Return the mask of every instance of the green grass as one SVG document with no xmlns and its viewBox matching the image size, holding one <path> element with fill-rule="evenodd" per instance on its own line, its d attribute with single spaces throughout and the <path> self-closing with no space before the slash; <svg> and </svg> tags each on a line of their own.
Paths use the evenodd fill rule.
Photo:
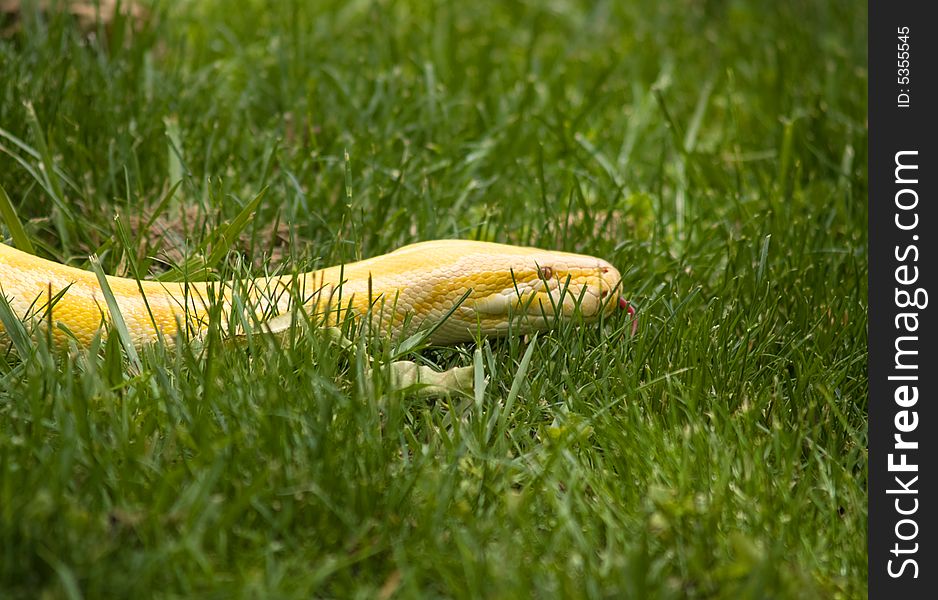
<svg viewBox="0 0 938 600">
<path fill-rule="evenodd" d="M 88 351 L 51 352 L 40 336 L 24 357 L 6 340 L 0 360 L 0 597 L 61 597 L 465 597 L 858 598 L 866 595 L 866 191 L 866 3 L 480 1 L 226 2 L 160 3 L 142 24 L 119 21 L 84 32 L 69 19 L 23 11 L 17 32 L 0 39 L 0 180 L 38 254 L 90 269 L 86 256 L 97 251 L 106 272 L 180 278 L 207 266 L 215 276 L 308 268 L 385 252 L 406 243 L 442 236 L 487 239 L 590 253 L 619 265 L 641 318 L 640 333 L 630 341 L 621 320 L 600 327 L 567 327 L 543 336 L 412 352 L 406 357 L 446 367 L 472 365 L 476 349 L 489 381 L 473 400 L 424 400 L 364 382 L 364 350 L 342 351 L 315 329 L 281 348 L 261 338 L 234 350 L 216 334 L 199 347 L 148 347 L 131 369 L 116 336 Z M 245 228 L 224 229 L 265 189 Z"/>
</svg>

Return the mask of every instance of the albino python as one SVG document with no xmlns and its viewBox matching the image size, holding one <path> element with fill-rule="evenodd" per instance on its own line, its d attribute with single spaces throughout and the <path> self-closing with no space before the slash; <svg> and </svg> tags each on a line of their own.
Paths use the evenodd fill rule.
<svg viewBox="0 0 938 600">
<path fill-rule="evenodd" d="M 234 305 L 233 298 L 239 295 L 262 322 L 277 314 L 288 314 L 294 301 L 322 325 L 335 325 L 347 317 L 371 316 L 372 326 L 394 338 L 436 325 L 449 312 L 449 317 L 433 331 L 429 341 L 438 345 L 473 340 L 475 335 L 499 336 L 511 330 L 520 334 L 545 329 L 555 322 L 557 311 L 563 319 L 578 311 L 588 323 L 617 309 L 634 311 L 620 295 L 621 275 L 605 260 L 589 256 L 468 240 L 440 240 L 412 244 L 381 256 L 301 274 L 227 282 L 168 283 L 107 276 L 107 280 L 135 347 L 160 338 L 172 344 L 181 325 L 197 338 L 206 331 L 212 298 L 222 305 L 221 318 L 226 324 Z M 43 259 L 0 243 L 0 289 L 18 319 L 53 324 L 53 337 L 60 342 L 70 336 L 86 346 L 111 317 L 96 273 Z"/>
</svg>

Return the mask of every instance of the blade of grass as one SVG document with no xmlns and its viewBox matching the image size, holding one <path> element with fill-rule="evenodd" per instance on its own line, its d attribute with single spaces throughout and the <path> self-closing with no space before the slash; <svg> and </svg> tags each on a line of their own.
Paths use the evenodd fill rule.
<svg viewBox="0 0 938 600">
<path fill-rule="evenodd" d="M 16 316 L 8 302 L 1 285 L 0 287 L 0 324 L 2 324 L 6 334 L 9 338 L 20 357 L 23 361 L 30 355 L 32 347 L 29 334 L 21 320 Z"/>
<path fill-rule="evenodd" d="M 480 410 L 483 404 L 485 391 L 488 382 L 484 374 L 484 368 L 481 350 L 477 347 L 474 351 L 473 356 L 474 378 L 474 403 L 477 410 Z"/>
<path fill-rule="evenodd" d="M 175 193 L 182 183 L 182 179 L 176 180 L 175 181 L 162 197 L 142 228 L 141 229 L 143 232 L 149 230 L 158 217 L 164 212 L 173 198 Z"/>
<path fill-rule="evenodd" d="M 74 217 L 66 205 L 61 184 L 56 174 L 55 164 L 37 115 L 31 102 L 26 101 L 25 105 L 28 122 L 40 155 L 43 168 L 42 177 L 43 186 L 50 195 L 57 209 L 52 216 L 63 245 L 68 246 L 70 237 L 66 222 L 75 222 Z"/>
<path fill-rule="evenodd" d="M 471 294 L 473 290 L 469 289 L 459 298 L 444 316 L 429 329 L 415 334 L 409 337 L 396 347 L 392 354 L 392 358 L 396 359 L 418 348 L 433 335 L 463 303 Z"/>
<path fill-rule="evenodd" d="M 519 367 L 514 377 L 507 397 L 504 404 L 499 410 L 496 418 L 489 421 L 489 430 L 486 436 L 487 440 L 491 440 L 492 427 L 497 424 L 496 430 L 500 438 L 507 432 L 508 420 L 509 415 L 518 396 L 528 371 L 538 336 L 536 332 L 532 337 L 524 354 L 520 362 Z"/>
<path fill-rule="evenodd" d="M 137 353 L 131 336 L 125 322 L 118 303 L 111 289 L 97 255 L 92 255 L 90 259 L 91 267 L 97 278 L 109 311 L 112 329 L 117 332 L 128 358 L 136 373 L 140 373 L 142 369 L 142 364 Z"/>
<path fill-rule="evenodd" d="M 164 119 L 164 125 L 167 138 L 168 181 L 172 182 L 177 182 L 182 180 L 186 172 L 183 165 L 181 153 L 182 146 L 179 126 L 177 117 L 168 117 Z"/>
<path fill-rule="evenodd" d="M 125 253 L 132 275 L 136 281 L 138 290 L 142 299 L 150 321 L 153 325 L 159 339 L 163 342 L 162 330 L 158 327 L 149 302 L 144 291 L 143 284 L 143 273 L 137 260 L 136 254 L 132 251 L 133 247 L 128 234 L 123 225 L 123 221 L 117 216 L 115 220 L 118 238 L 124 249 Z"/>
<path fill-rule="evenodd" d="M 14 244 L 18 249 L 31 254 L 35 254 L 35 250 L 19 219 L 13 204 L 4 188 L 0 184 L 0 215 L 10 231 Z"/>
</svg>

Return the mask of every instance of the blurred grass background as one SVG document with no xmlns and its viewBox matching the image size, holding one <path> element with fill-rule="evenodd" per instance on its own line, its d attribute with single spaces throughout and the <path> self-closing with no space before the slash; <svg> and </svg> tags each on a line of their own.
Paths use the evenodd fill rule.
<svg viewBox="0 0 938 600">
<path fill-rule="evenodd" d="M 601 328 L 565 328 L 538 339 L 527 373 L 517 367 L 530 339 L 485 343 L 482 350 L 490 381 L 479 402 L 427 401 L 362 382 L 363 351 L 348 356 L 313 331 L 287 347 L 235 353 L 212 338 L 202 348 L 149 348 L 140 373 L 129 373 L 117 343 L 58 355 L 40 342 L 27 358 L 4 346 L 0 362 L 0 595 L 16 598 L 129 596 L 376 597 L 863 597 L 866 592 L 866 4 L 858 2 L 389 1 L 241 2 L 154 2 L 132 16 L 78 21 L 54 1 L 47 11 L 30 1 L 0 13 L 0 179 L 39 255 L 87 268 L 87 255 L 97 251 L 109 273 L 127 275 L 137 263 L 153 276 L 180 277 L 174 268 L 221 247 L 224 262 L 208 265 L 215 277 L 309 268 L 386 252 L 408 242 L 462 236 L 601 255 L 618 266 L 642 319 L 637 338 L 622 337 L 624 322 Z M 442 367 L 471 364 L 473 346 L 426 350 L 413 357 Z M 232 241 L 218 234 L 265 188 L 250 224 Z M 517 379 L 517 402 L 504 404 Z"/>
</svg>

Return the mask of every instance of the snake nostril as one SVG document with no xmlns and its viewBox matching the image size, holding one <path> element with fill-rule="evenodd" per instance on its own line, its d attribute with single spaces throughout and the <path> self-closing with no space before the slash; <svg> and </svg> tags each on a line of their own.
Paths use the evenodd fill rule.
<svg viewBox="0 0 938 600">
<path fill-rule="evenodd" d="M 608 296 L 608 290 L 602 290 L 601 294 L 601 298 L 604 298 Z"/>
</svg>

